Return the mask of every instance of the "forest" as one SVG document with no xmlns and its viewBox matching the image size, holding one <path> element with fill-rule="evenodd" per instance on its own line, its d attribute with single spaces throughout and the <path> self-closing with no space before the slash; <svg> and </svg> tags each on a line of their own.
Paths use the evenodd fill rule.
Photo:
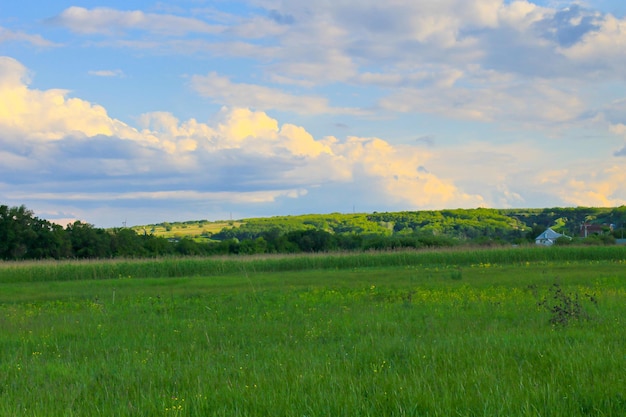
<svg viewBox="0 0 626 417">
<path fill-rule="evenodd" d="M 79 221 L 62 226 L 40 218 L 23 205 L 14 207 L 0 204 L 0 260 L 53 259 L 85 259 L 159 257 L 164 256 L 198 256 L 242 254 L 291 253 L 435 248 L 469 245 L 485 246 L 534 244 L 534 238 L 549 227 L 569 237 L 556 243 L 563 244 L 613 244 L 623 240 L 626 220 L 626 206 L 610 208 L 577 207 L 571 208 L 517 209 L 491 209 L 487 208 L 431 210 L 392 212 L 314 214 L 243 219 L 235 221 L 210 222 L 206 220 L 105 229 Z M 580 237 L 582 225 L 594 225 L 594 232 L 585 238 Z"/>
</svg>

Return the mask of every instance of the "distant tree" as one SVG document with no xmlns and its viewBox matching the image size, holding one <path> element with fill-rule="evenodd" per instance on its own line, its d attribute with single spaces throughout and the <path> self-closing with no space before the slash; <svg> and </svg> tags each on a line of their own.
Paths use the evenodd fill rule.
<svg viewBox="0 0 626 417">
<path fill-rule="evenodd" d="M 335 235 L 336 240 L 338 249 L 351 251 L 358 250 L 362 248 L 364 239 L 362 235 L 353 233 L 349 234 L 345 234 Z"/>
<path fill-rule="evenodd" d="M 63 227 L 57 224 L 53 224 L 46 221 L 40 221 L 36 228 L 37 237 L 36 242 L 31 249 L 31 259 L 48 259 L 46 258 L 59 259 L 68 258 L 72 257 L 72 248 L 70 239 Z"/>
<path fill-rule="evenodd" d="M 611 233 L 614 238 L 619 239 L 624 239 L 626 235 L 626 229 L 625 225 L 621 225 L 621 227 L 617 228 L 614 229 L 612 233 Z"/>
<path fill-rule="evenodd" d="M 616 239 L 613 235 L 609 234 L 595 234 L 579 240 L 579 242 L 585 245 L 612 245 L 616 244 Z"/>
<path fill-rule="evenodd" d="M 526 235 L 528 241 L 533 242 L 535 242 L 536 238 L 548 228 L 537 224 L 533 224 L 531 231 Z"/>
<path fill-rule="evenodd" d="M 190 256 L 194 256 L 203 255 L 207 253 L 206 245 L 196 242 L 190 238 L 184 237 L 178 241 L 175 245 L 175 252 L 182 255 Z"/>
<path fill-rule="evenodd" d="M 147 235 L 142 237 L 143 246 L 146 252 L 147 256 L 155 257 L 172 254 L 174 253 L 174 245 L 165 238 L 152 235 Z"/>
<path fill-rule="evenodd" d="M 119 229 L 116 229 L 111 232 L 111 252 L 113 257 L 142 257 L 148 255 L 148 252 L 144 246 L 144 243 L 142 237 L 138 235 L 135 230 L 128 228 L 123 228 Z"/>
<path fill-rule="evenodd" d="M 9 207 L 3 204 L 0 208 L 0 256 L 4 259 L 23 259 L 27 253 L 32 243 L 36 239 L 37 233 L 33 230 L 32 225 L 34 221 L 32 212 L 23 205 L 18 207 Z"/>
<path fill-rule="evenodd" d="M 580 243 L 581 239 L 573 239 L 569 237 L 565 236 L 560 236 L 562 237 L 557 238 L 554 243 L 557 246 L 568 246 L 573 244 Z"/>
<path fill-rule="evenodd" d="M 78 258 L 108 258 L 112 256 L 111 247 L 111 235 L 107 233 L 104 229 L 99 229 L 90 224 L 77 221 L 66 226 L 66 231 L 69 237 L 71 243 L 73 255 Z"/>
<path fill-rule="evenodd" d="M 17 207 L 9 207 L 5 205 L 0 205 L 0 259 L 29 259 L 60 258 L 71 256 L 71 249 L 68 239 L 64 234 L 62 227 L 45 220 L 35 217 L 32 211 L 28 210 L 24 205 Z"/>
<path fill-rule="evenodd" d="M 294 231 L 287 234 L 287 240 L 295 245 L 301 252 L 314 252 L 331 251 L 337 249 L 337 242 L 332 234 L 321 230 L 306 230 L 302 231 Z"/>
</svg>

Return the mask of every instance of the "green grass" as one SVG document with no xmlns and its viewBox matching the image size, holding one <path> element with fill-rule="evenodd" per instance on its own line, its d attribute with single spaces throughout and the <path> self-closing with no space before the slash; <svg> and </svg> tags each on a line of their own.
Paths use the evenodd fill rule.
<svg viewBox="0 0 626 417">
<path fill-rule="evenodd" d="M 152 277 L 216 276 L 249 272 L 272 272 L 345 269 L 366 267 L 429 266 L 453 268 L 476 265 L 518 264 L 523 265 L 528 262 L 549 264 L 551 262 L 601 262 L 606 261 L 626 263 L 626 247 L 617 246 L 579 247 L 572 246 L 547 248 L 531 246 L 531 247 L 468 250 L 462 249 L 422 251 L 372 252 L 318 254 L 306 256 L 298 255 L 268 255 L 243 257 L 185 258 L 176 257 L 146 260 L 72 261 L 0 262 L 0 282 L 56 281 L 94 279 L 107 279 L 125 277 L 141 278 Z"/>
<path fill-rule="evenodd" d="M 310 257 L 141 261 L 2 265 L 0 271 L 0 416 L 567 416 L 626 416 L 626 325 L 626 277 L 622 258 L 598 259 L 601 255 L 589 253 L 577 260 L 543 258 L 531 251 L 525 260 L 497 252 L 467 254 L 463 252 L 428 253 L 418 262 L 412 253 L 371 254 L 371 258 L 333 255 Z M 538 302 L 549 297 L 555 282 L 568 294 L 579 294 L 588 319 L 573 320 L 565 327 L 550 324 L 552 313 Z M 35 275 L 47 268 L 73 275 L 42 279 Z M 446 263 L 435 260 L 454 256 L 456 263 Z M 589 302 L 585 294 L 593 295 L 597 303 Z"/>
</svg>

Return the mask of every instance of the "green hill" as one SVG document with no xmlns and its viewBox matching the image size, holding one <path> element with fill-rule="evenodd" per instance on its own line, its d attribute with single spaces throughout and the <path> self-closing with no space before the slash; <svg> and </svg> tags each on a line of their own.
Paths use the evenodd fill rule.
<svg viewBox="0 0 626 417">
<path fill-rule="evenodd" d="M 147 233 L 162 237 L 177 239 L 185 237 L 200 241 L 236 239 L 240 240 L 255 239 L 268 234 L 285 234 L 290 232 L 316 230 L 338 235 L 343 234 L 370 236 L 392 236 L 425 235 L 444 236 L 463 241 L 480 239 L 498 240 L 512 242 L 523 240 L 531 240 L 548 227 L 570 236 L 578 236 L 582 223 L 605 226 L 607 233 L 612 227 L 614 231 L 622 230 L 626 221 L 626 205 L 616 208 L 598 208 L 586 207 L 564 208 L 522 209 L 490 209 L 486 208 L 433 210 L 393 212 L 313 214 L 242 219 L 234 221 L 220 221 L 210 222 L 206 220 L 166 223 L 133 227 L 138 234 Z"/>
<path fill-rule="evenodd" d="M 0 260 L 130 258 L 170 256 L 208 256 L 213 255 L 385 250 L 407 248 L 436 248 L 463 245 L 520 245 L 534 243 L 535 238 L 549 227 L 568 236 L 562 244 L 615 244 L 617 238 L 623 237 L 626 220 L 626 207 L 606 208 L 488 209 L 457 209 L 392 212 L 315 214 L 242 219 L 234 221 L 209 221 L 205 220 L 155 224 L 128 228 L 100 229 L 89 224 L 78 221 L 63 227 L 38 218 L 24 206 L 14 207 L 0 205 Z M 586 238 L 574 238 L 580 235 L 581 230 L 585 230 Z"/>
</svg>

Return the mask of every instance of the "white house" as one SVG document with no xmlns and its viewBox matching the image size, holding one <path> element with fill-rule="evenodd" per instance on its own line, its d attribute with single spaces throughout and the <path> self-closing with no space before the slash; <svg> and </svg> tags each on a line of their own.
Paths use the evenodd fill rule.
<svg viewBox="0 0 626 417">
<path fill-rule="evenodd" d="M 558 238 L 565 236 L 565 235 L 555 232 L 553 229 L 549 228 L 544 231 L 544 232 L 537 236 L 535 241 L 537 245 L 550 246 L 554 244 Z"/>
</svg>

